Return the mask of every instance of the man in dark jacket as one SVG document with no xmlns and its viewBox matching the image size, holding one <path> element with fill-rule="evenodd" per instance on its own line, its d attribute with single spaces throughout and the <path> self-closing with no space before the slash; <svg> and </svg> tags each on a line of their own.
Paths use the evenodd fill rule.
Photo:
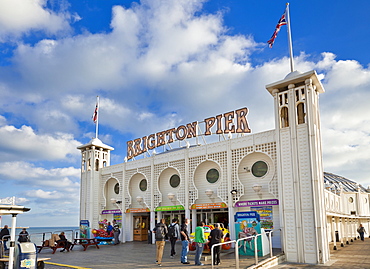
<svg viewBox="0 0 370 269">
<path fill-rule="evenodd" d="M 176 255 L 175 246 L 176 242 L 180 237 L 180 228 L 178 224 L 178 219 L 174 218 L 172 221 L 172 222 L 169 227 L 169 238 L 171 245 L 171 249 L 170 258 L 174 258 L 175 253 Z M 173 236 L 170 231 L 173 230 L 174 232 Z"/>
<path fill-rule="evenodd" d="M 210 248 L 212 248 L 212 245 L 220 243 L 223 237 L 223 233 L 219 228 L 219 224 L 217 223 L 213 226 L 216 228 L 212 230 L 209 237 L 210 239 Z M 220 263 L 220 254 L 221 246 L 215 246 L 214 249 L 214 260 L 212 261 L 214 265 L 219 265 Z"/>
<path fill-rule="evenodd" d="M 10 234 L 8 229 L 8 225 L 4 225 L 4 227 L 0 232 L 0 240 L 2 240 L 4 245 L 4 249 L 5 251 L 9 249 L 8 248 L 6 244 L 7 240 L 8 242 L 9 236 Z"/>
<path fill-rule="evenodd" d="M 161 264 L 162 262 L 163 252 L 165 244 L 165 240 L 168 233 L 168 230 L 166 225 L 165 224 L 165 219 L 161 219 L 161 220 L 156 226 L 153 231 L 155 233 L 156 245 L 156 261 L 158 266 L 162 266 Z"/>
</svg>

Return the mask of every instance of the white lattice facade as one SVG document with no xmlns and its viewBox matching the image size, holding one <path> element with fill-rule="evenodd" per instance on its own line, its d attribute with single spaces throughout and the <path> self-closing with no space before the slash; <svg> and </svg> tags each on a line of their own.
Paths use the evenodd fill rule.
<svg viewBox="0 0 370 269">
<path fill-rule="evenodd" d="M 88 219 L 92 228 L 97 228 L 99 219 L 112 218 L 102 214 L 103 211 L 121 209 L 123 213 L 122 220 L 125 227 L 123 241 L 133 241 L 134 216 L 147 215 L 152 230 L 158 218 L 173 216 L 193 219 L 192 228 L 194 230 L 198 218 L 213 222 L 226 217 L 231 239 L 235 239 L 234 224 L 234 213 L 253 210 L 250 206 L 242 206 L 242 201 L 278 201 L 278 204 L 272 205 L 273 239 L 273 247 L 282 248 L 288 261 L 303 263 L 325 263 L 329 258 L 326 215 L 324 199 L 324 192 L 318 94 L 324 90 L 314 71 L 303 74 L 293 73 L 283 80 L 266 87 L 275 100 L 275 115 L 276 129 L 274 130 L 227 139 L 215 143 L 186 147 L 115 165 L 109 166 L 109 151 L 113 149 L 103 144 L 96 145 L 96 140 L 78 148 L 82 151 L 83 168 L 88 161 L 88 154 L 100 152 L 99 158 L 108 158 L 108 162 L 99 159 L 99 169 L 82 170 L 81 183 L 81 219 Z M 213 180 L 209 175 L 210 171 L 217 171 L 217 179 Z M 256 164 L 261 165 L 263 171 L 255 170 Z M 112 199 L 121 203 L 111 203 Z"/>
</svg>

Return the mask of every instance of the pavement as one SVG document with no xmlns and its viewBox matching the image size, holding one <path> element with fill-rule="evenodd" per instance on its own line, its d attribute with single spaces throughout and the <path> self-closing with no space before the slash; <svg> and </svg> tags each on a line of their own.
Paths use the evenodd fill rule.
<svg viewBox="0 0 370 269">
<path fill-rule="evenodd" d="M 116 245 L 102 245 L 99 250 L 94 246 L 89 246 L 86 251 L 83 251 L 83 247 L 76 245 L 72 251 L 68 252 L 60 252 L 59 250 L 53 255 L 51 249 L 43 249 L 37 257 L 52 258 L 44 264 L 46 269 L 65 269 L 69 268 L 82 269 L 97 269 L 138 268 L 160 268 L 155 264 L 156 251 L 156 247 L 146 242 L 125 242 L 127 243 Z M 328 263 L 321 265 L 305 264 L 283 263 L 270 268 L 320 268 L 324 267 L 337 268 L 370 268 L 370 238 L 365 238 L 364 242 L 360 240 L 355 240 L 348 245 L 344 245 L 344 247 L 337 246 L 337 250 L 333 250 L 333 244 L 330 245 L 331 259 Z M 211 268 L 210 254 L 202 254 L 202 261 L 205 266 L 195 266 L 194 261 L 194 251 L 190 251 L 188 257 L 189 265 L 185 265 L 180 263 L 181 242 L 177 243 L 176 248 L 177 254 L 174 259 L 170 259 L 170 244 L 166 241 L 162 264 L 162 268 L 185 268 L 190 266 L 192 268 Z M 213 267 L 216 268 L 235 268 L 235 254 L 232 248 L 231 250 L 221 252 L 221 265 Z M 244 269 L 255 264 L 254 257 L 244 256 L 240 256 L 240 268 Z M 274 255 L 281 254 L 279 249 L 274 249 Z M 259 261 L 263 260 L 263 257 L 259 257 Z M 270 255 L 264 258 L 268 259 Z"/>
</svg>

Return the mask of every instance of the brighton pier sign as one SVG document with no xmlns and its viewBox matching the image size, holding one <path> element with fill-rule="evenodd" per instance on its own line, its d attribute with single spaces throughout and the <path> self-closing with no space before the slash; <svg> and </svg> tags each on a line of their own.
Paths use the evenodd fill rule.
<svg viewBox="0 0 370 269">
<path fill-rule="evenodd" d="M 197 137 L 198 135 L 198 121 L 193 122 L 185 125 L 181 125 L 177 128 L 173 128 L 153 134 L 132 140 L 127 142 L 127 160 L 129 160 L 136 156 L 153 149 L 175 141 L 180 141 Z M 251 131 L 249 128 L 247 119 L 248 109 L 246 108 L 242 108 L 237 110 L 218 115 L 214 117 L 209 117 L 204 120 L 204 135 L 218 134 L 239 133 L 250 133 Z M 217 130 L 212 133 L 212 128 Z"/>
</svg>

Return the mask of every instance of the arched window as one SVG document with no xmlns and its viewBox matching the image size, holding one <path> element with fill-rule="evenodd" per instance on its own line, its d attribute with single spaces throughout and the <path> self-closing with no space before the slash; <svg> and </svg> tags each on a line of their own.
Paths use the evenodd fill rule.
<svg viewBox="0 0 370 269">
<path fill-rule="evenodd" d="M 304 103 L 299 103 L 297 106 L 297 114 L 298 124 L 302 124 L 305 123 L 305 116 L 306 116 Z"/>
<path fill-rule="evenodd" d="M 280 117 L 281 123 L 281 128 L 289 127 L 289 120 L 288 111 L 288 107 L 285 106 L 281 108 L 281 113 Z"/>
<path fill-rule="evenodd" d="M 95 164 L 95 171 L 99 171 L 99 159 L 96 159 Z"/>
</svg>

